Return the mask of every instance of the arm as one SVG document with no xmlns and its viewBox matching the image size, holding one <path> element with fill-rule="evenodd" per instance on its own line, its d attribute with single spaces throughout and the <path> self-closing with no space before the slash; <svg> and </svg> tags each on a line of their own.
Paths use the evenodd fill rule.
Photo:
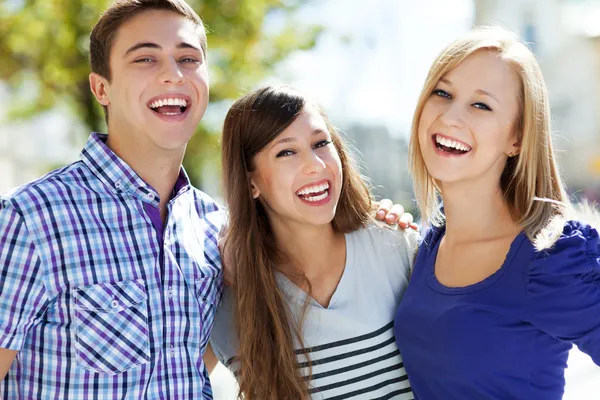
<svg viewBox="0 0 600 400">
<path fill-rule="evenodd" d="M 0 348 L 0 382 L 4 379 L 13 361 L 17 354 L 17 350 L 12 350 L 4 349 Z"/>
<path fill-rule="evenodd" d="M 0 381 L 4 378 L 17 353 L 21 348 L 29 329 L 39 321 L 48 302 L 45 289 L 42 280 L 41 262 L 21 214 L 4 200 L 0 198 L 0 278 L 0 332 Z"/>
<path fill-rule="evenodd" d="M 542 252 L 530 263 L 528 276 L 527 317 L 530 323 L 550 335 L 564 341 L 572 342 L 593 359 L 596 364 L 600 366 L 600 243 L 596 229 L 576 223 L 568 223 L 565 229 L 565 234 L 548 250 Z"/>
<path fill-rule="evenodd" d="M 212 374 L 213 370 L 217 366 L 218 360 L 210 344 L 208 344 L 206 348 L 205 352 L 203 356 L 203 360 L 209 375 Z"/>
</svg>

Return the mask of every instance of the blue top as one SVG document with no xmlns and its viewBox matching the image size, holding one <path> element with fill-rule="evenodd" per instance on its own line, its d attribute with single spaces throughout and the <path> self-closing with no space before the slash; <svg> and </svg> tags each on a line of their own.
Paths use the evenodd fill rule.
<svg viewBox="0 0 600 400">
<path fill-rule="evenodd" d="M 597 230 L 577 222 L 567 222 L 562 235 L 551 249 L 538 252 L 523 232 L 512 243 L 504 263 L 498 271 L 482 281 L 465 287 L 453 288 L 442 285 L 435 277 L 434 269 L 439 243 L 446 229 L 434 227 L 421 245 L 409 285 L 395 317 L 395 334 L 416 399 L 420 400 L 485 399 L 561 399 L 564 391 L 564 372 L 570 348 L 574 342 L 600 366 L 600 244 Z"/>
</svg>

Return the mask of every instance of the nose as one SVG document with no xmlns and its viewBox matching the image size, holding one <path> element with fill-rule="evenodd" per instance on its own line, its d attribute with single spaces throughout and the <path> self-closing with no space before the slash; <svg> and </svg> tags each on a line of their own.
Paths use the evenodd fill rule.
<svg viewBox="0 0 600 400">
<path fill-rule="evenodd" d="M 444 109 L 439 118 L 442 123 L 448 127 L 462 127 L 464 124 L 464 111 L 463 107 L 459 102 L 453 101 Z"/>
<path fill-rule="evenodd" d="M 161 83 L 181 84 L 185 82 L 185 77 L 181 70 L 180 66 L 175 59 L 169 58 L 164 64 L 161 73 Z"/>
<path fill-rule="evenodd" d="M 303 172 L 308 175 L 316 174 L 321 172 L 325 167 L 325 163 L 321 157 L 314 151 L 307 152 L 304 161 Z"/>
</svg>

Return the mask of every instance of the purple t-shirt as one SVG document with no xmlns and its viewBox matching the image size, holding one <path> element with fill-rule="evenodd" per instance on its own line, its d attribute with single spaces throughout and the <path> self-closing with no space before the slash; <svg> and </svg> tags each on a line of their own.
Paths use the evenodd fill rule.
<svg viewBox="0 0 600 400">
<path fill-rule="evenodd" d="M 597 230 L 577 222 L 567 222 L 561 236 L 551 249 L 538 252 L 524 233 L 519 234 L 512 243 L 504 263 L 498 271 L 482 281 L 465 287 L 453 288 L 442 285 L 435 277 L 434 266 L 440 241 L 445 231 L 444 227 L 432 229 L 421 244 L 411 280 L 396 315 L 394 325 L 395 334 L 416 399 L 420 400 L 487 399 L 561 399 L 564 391 L 564 373 L 569 351 L 574 343 L 600 366 L 600 245 Z"/>
</svg>

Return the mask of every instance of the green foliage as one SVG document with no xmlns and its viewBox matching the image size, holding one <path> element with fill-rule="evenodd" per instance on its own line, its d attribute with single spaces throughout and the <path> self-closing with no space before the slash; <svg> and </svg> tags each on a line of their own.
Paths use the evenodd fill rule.
<svg viewBox="0 0 600 400">
<path fill-rule="evenodd" d="M 0 80 L 6 81 L 14 94 L 9 115 L 13 118 L 25 119 L 52 108 L 59 103 L 67 103 L 90 131 L 105 131 L 104 115 L 89 89 L 88 78 L 89 69 L 88 58 L 89 32 L 103 10 L 110 5 L 110 0 L 0 0 Z M 303 0 L 187 0 L 203 19 L 207 27 L 209 48 L 208 55 L 211 83 L 211 103 L 235 98 L 246 91 L 271 72 L 276 64 L 295 50 L 312 48 L 321 27 L 313 26 L 301 27 L 293 20 L 293 12 Z M 217 136 L 201 124 L 196 135 L 188 147 L 188 156 L 184 163 L 194 183 L 199 185 L 203 163 L 216 161 L 218 157 Z M 276 32 L 267 32 L 264 28 L 266 16 L 274 13 L 285 22 L 284 28 Z"/>
</svg>

